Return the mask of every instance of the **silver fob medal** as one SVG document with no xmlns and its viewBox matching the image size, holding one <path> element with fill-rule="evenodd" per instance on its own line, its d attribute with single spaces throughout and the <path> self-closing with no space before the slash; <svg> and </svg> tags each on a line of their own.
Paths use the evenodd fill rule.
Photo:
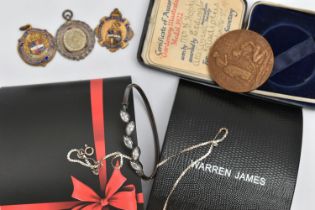
<svg viewBox="0 0 315 210">
<path fill-rule="evenodd" d="M 73 16 L 73 12 L 70 10 L 65 10 L 62 16 L 66 21 L 58 30 L 56 36 L 57 48 L 60 54 L 69 59 L 74 60 L 79 60 L 83 59 L 90 54 L 94 47 L 95 43 L 95 36 L 94 32 L 89 25 L 81 21 L 76 20 L 72 20 Z"/>
</svg>

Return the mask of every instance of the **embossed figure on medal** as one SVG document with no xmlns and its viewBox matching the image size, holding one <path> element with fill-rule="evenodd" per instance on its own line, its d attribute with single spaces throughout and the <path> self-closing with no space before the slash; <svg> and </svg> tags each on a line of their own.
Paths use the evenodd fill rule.
<svg viewBox="0 0 315 210">
<path fill-rule="evenodd" d="M 274 63 L 274 55 L 271 47 L 267 40 L 256 32 L 245 30 L 237 30 L 228 33 L 220 37 L 211 48 L 208 59 L 209 70 L 211 77 L 218 85 L 227 90 L 234 92 L 248 92 L 256 89 L 265 83 L 271 74 Z"/>
</svg>

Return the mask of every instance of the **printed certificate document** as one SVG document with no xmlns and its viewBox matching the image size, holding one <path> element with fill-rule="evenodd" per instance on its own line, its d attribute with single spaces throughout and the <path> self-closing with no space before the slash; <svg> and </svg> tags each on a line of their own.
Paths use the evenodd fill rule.
<svg viewBox="0 0 315 210">
<path fill-rule="evenodd" d="M 156 0 L 153 7 L 146 36 L 141 56 L 145 64 L 159 68 L 164 70 L 189 76 L 205 80 L 211 80 L 210 77 L 207 64 L 209 50 L 216 39 L 225 33 L 230 31 L 242 28 L 246 8 L 244 0 Z"/>
</svg>

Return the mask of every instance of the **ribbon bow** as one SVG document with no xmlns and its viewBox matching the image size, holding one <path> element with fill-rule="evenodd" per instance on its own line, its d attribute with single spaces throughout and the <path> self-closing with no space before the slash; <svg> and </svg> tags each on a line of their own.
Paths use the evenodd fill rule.
<svg viewBox="0 0 315 210">
<path fill-rule="evenodd" d="M 73 182 L 74 190 L 72 196 L 73 198 L 85 203 L 77 206 L 72 210 L 80 210 L 78 209 L 87 210 L 101 210 L 105 207 L 111 206 L 118 209 L 127 210 L 137 210 L 137 202 L 135 189 L 135 185 L 129 185 L 122 187 L 124 183 L 128 180 L 122 175 L 119 169 L 114 169 L 114 171 L 106 186 L 105 193 L 105 198 L 101 198 L 98 194 L 89 187 L 74 177 L 71 177 Z M 119 188 L 122 190 L 118 192 Z"/>
</svg>

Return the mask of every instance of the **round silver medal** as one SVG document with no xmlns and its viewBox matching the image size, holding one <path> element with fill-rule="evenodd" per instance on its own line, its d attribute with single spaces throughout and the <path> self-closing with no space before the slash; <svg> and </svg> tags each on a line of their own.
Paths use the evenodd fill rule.
<svg viewBox="0 0 315 210">
<path fill-rule="evenodd" d="M 94 32 L 89 25 L 81 21 L 76 20 L 72 20 L 73 14 L 71 10 L 67 10 L 63 12 L 63 17 L 66 21 L 58 30 L 56 35 L 56 39 L 58 52 L 67 58 L 74 60 L 79 60 L 83 59 L 90 54 L 94 47 L 95 43 L 95 36 Z"/>
</svg>

